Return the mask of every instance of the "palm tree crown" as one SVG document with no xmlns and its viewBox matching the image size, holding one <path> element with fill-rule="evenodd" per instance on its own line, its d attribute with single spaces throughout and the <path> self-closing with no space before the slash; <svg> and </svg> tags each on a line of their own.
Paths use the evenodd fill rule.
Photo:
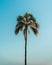
<svg viewBox="0 0 52 65">
<path fill-rule="evenodd" d="M 25 13 L 25 15 L 23 16 L 18 16 L 17 20 L 17 24 L 15 30 L 15 34 L 18 34 L 20 30 L 22 30 L 24 35 L 25 40 L 26 38 L 26 34 L 25 36 L 26 30 L 28 30 L 28 26 L 30 26 L 30 27 L 36 36 L 38 33 L 39 24 L 36 22 L 36 20 L 31 13 Z"/>
</svg>

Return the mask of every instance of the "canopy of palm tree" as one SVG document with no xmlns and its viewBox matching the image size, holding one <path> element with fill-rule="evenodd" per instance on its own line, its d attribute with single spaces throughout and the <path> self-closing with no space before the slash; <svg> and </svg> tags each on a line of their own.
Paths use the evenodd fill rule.
<svg viewBox="0 0 52 65">
<path fill-rule="evenodd" d="M 15 34 L 19 34 L 17 33 L 21 30 L 23 30 L 24 36 L 27 36 L 25 34 L 26 30 L 26 28 L 27 30 L 29 25 L 30 27 L 36 36 L 38 33 L 39 24 L 36 22 L 36 20 L 31 13 L 25 13 L 25 15 L 23 16 L 19 16 L 17 19 L 17 24 L 15 30 Z M 24 28 L 23 29 L 23 27 L 24 27 Z"/>
</svg>

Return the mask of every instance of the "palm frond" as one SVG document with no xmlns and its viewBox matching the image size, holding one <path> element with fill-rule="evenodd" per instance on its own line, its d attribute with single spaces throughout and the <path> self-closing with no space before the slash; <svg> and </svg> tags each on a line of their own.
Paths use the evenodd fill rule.
<svg viewBox="0 0 52 65">
<path fill-rule="evenodd" d="M 26 12 L 24 16 L 25 17 L 27 22 L 28 22 L 31 16 L 31 14 L 27 12 Z"/>
<path fill-rule="evenodd" d="M 24 16 L 25 18 L 29 17 L 29 13 L 27 11 Z"/>
<path fill-rule="evenodd" d="M 38 23 L 36 21 L 35 23 L 36 27 L 39 28 L 40 27 Z"/>
<path fill-rule="evenodd" d="M 31 20 L 29 21 L 31 22 L 30 25 L 31 26 L 38 29 L 39 28 L 39 24 L 38 23 Z"/>
<path fill-rule="evenodd" d="M 37 29 L 36 25 L 33 21 L 30 25 L 30 27 L 34 27 L 32 28 Z"/>
<path fill-rule="evenodd" d="M 19 30 L 22 30 L 23 26 L 22 22 L 20 25 L 19 22 L 16 26 L 15 30 L 15 34 L 18 34 Z"/>
<path fill-rule="evenodd" d="M 23 16 L 18 16 L 17 21 L 19 22 L 23 20 Z"/>
<path fill-rule="evenodd" d="M 34 18 L 33 15 L 30 15 L 30 16 L 29 20 L 33 20 L 32 21 L 36 22 L 35 16 Z"/>
<path fill-rule="evenodd" d="M 38 30 L 32 27 L 31 28 L 32 30 L 37 37 L 38 31 Z"/>
<path fill-rule="evenodd" d="M 33 25 L 34 23 L 36 27 L 39 28 L 39 25 L 36 20 L 34 16 L 33 18 L 33 15 L 30 14 L 30 16 L 29 21 L 33 21 Z"/>
<path fill-rule="evenodd" d="M 38 33 L 38 26 L 39 25 L 35 24 L 35 22 L 32 22 L 30 26 L 30 27 L 33 31 L 36 36 Z M 37 26 L 36 27 L 36 25 L 37 25 Z"/>
</svg>

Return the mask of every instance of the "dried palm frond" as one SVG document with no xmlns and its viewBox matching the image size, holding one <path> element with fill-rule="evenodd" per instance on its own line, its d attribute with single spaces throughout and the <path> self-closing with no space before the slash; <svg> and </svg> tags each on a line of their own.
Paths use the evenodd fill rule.
<svg viewBox="0 0 52 65">
<path fill-rule="evenodd" d="M 38 31 L 38 30 L 32 27 L 31 28 L 32 30 L 37 37 Z"/>
<path fill-rule="evenodd" d="M 30 25 L 30 27 L 33 31 L 36 36 L 38 33 L 38 25 L 34 22 L 33 21 Z M 36 27 L 36 25 L 37 25 L 37 26 Z"/>
<path fill-rule="evenodd" d="M 40 27 L 38 23 L 36 21 L 35 23 L 36 27 L 39 28 Z"/>
</svg>

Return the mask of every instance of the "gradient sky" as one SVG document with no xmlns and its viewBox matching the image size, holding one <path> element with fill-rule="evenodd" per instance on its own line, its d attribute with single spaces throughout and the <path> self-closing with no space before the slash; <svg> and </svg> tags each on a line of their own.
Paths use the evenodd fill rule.
<svg viewBox="0 0 52 65">
<path fill-rule="evenodd" d="M 7 61 L 20 63 L 24 63 L 24 44 L 25 46 L 24 40 L 23 33 L 21 32 L 16 36 L 14 32 L 16 23 L 17 23 L 16 20 L 17 16 L 22 15 L 26 14 L 25 13 L 25 12 L 29 12 L 32 13 L 40 25 L 39 32 L 39 33 L 38 37 L 35 36 L 31 30 L 30 30 L 31 32 L 29 36 L 28 34 L 28 40 L 27 51 L 28 49 L 27 53 L 28 51 L 27 55 L 28 63 L 32 63 L 30 64 L 34 63 L 32 64 L 38 63 L 50 61 L 52 61 L 52 28 L 51 30 L 52 26 L 52 0 L 0 0 L 0 61 Z"/>
</svg>

